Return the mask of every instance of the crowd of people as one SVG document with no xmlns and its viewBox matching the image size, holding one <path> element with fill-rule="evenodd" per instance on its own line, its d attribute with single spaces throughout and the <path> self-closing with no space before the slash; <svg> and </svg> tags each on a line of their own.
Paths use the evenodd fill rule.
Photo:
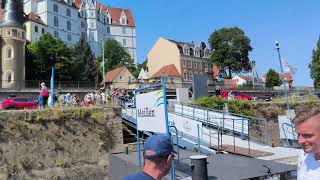
<svg viewBox="0 0 320 180">
<path fill-rule="evenodd" d="M 82 100 L 79 95 L 75 94 L 66 93 L 64 94 L 60 94 L 56 91 L 54 99 L 55 101 L 54 105 L 55 104 L 61 107 L 65 106 L 66 107 L 70 106 L 73 107 L 82 106 L 87 107 L 91 105 L 104 105 L 112 103 L 117 102 L 119 98 L 123 98 L 128 99 L 130 98 L 130 94 L 128 90 L 124 89 L 115 88 L 113 89 L 99 89 L 87 92 L 84 96 Z M 39 109 L 41 109 L 45 107 L 50 107 L 52 106 L 52 102 L 51 93 L 49 93 L 45 83 L 41 83 L 40 92 L 37 101 Z"/>
</svg>

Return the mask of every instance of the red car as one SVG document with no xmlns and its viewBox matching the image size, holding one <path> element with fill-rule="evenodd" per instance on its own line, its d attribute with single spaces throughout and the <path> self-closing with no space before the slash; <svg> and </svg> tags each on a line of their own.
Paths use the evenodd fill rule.
<svg viewBox="0 0 320 180">
<path fill-rule="evenodd" d="M 222 99 L 228 99 L 228 94 L 230 98 L 235 99 L 248 100 L 252 100 L 253 98 L 253 96 L 247 95 L 244 94 L 237 91 L 222 91 L 221 96 Z"/>
<path fill-rule="evenodd" d="M 2 109 L 8 109 L 6 110 L 13 109 L 17 109 L 15 110 L 24 109 L 37 109 L 38 107 L 38 105 L 35 98 L 29 97 L 11 97 L 7 99 L 0 105 L 2 105 Z"/>
</svg>

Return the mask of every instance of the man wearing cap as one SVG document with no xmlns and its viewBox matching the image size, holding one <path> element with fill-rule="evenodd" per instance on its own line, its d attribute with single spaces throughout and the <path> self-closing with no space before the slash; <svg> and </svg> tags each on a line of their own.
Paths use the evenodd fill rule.
<svg viewBox="0 0 320 180">
<path fill-rule="evenodd" d="M 153 135 L 148 138 L 145 141 L 143 154 L 144 164 L 143 170 L 134 174 L 127 176 L 124 177 L 123 180 L 161 180 L 169 171 L 171 167 L 171 163 L 174 157 L 174 152 L 173 147 L 168 137 L 164 135 Z"/>
</svg>

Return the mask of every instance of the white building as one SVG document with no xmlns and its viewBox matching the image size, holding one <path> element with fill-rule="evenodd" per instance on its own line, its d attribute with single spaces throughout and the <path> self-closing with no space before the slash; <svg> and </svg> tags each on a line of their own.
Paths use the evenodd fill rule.
<svg viewBox="0 0 320 180">
<path fill-rule="evenodd" d="M 126 48 L 136 64 L 137 60 L 136 49 L 136 35 L 134 19 L 130 10 L 129 9 L 117 8 L 106 6 L 94 0 L 24 0 L 24 12 L 30 17 L 27 26 L 27 39 L 32 42 L 36 41 L 40 36 L 46 32 L 49 32 L 54 38 L 59 38 L 65 43 L 70 45 L 75 44 L 79 40 L 81 36 L 86 36 L 91 47 L 96 56 L 97 57 L 101 56 L 102 42 L 109 38 L 113 38 Z"/>
</svg>

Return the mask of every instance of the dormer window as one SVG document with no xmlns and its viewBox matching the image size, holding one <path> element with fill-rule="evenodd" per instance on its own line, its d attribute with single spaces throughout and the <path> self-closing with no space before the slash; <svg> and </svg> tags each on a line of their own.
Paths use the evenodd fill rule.
<svg viewBox="0 0 320 180">
<path fill-rule="evenodd" d="M 124 17 L 121 18 L 121 23 L 122 25 L 126 25 L 127 23 L 126 22 L 126 18 Z"/>
</svg>

